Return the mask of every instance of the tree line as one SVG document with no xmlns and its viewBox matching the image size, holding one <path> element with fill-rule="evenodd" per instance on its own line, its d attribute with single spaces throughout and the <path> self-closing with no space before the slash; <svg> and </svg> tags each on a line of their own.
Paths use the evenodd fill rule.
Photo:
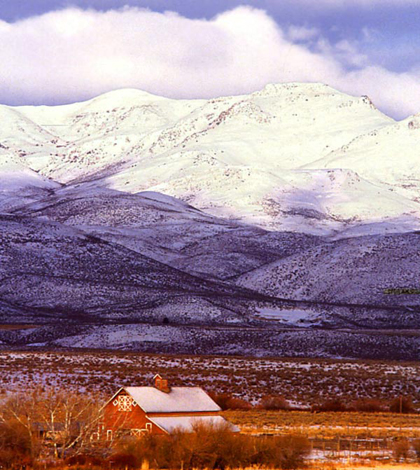
<svg viewBox="0 0 420 470">
<path fill-rule="evenodd" d="M 414 405 L 411 397 L 401 396 L 397 396 L 388 400 L 383 400 L 372 398 L 363 398 L 345 401 L 339 397 L 328 398 L 315 404 L 310 407 L 292 405 L 284 396 L 264 395 L 256 404 L 252 404 L 248 401 L 244 399 L 236 397 L 228 393 L 220 393 L 210 392 L 209 394 L 222 410 L 248 410 L 252 409 L 271 410 L 291 410 L 307 411 L 308 409 L 314 412 L 370 412 L 411 413 L 415 413 L 416 409 Z"/>
</svg>

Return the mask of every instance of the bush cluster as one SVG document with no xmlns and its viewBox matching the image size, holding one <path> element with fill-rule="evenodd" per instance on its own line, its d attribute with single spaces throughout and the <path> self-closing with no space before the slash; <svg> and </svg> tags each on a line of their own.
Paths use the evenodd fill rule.
<svg viewBox="0 0 420 470">
<path fill-rule="evenodd" d="M 222 410 L 247 410 L 252 408 L 252 405 L 244 399 L 238 398 L 228 393 L 223 393 L 209 392 L 209 394 L 214 401 L 219 405 Z"/>
<path fill-rule="evenodd" d="M 365 398 L 344 402 L 342 398 L 334 397 L 317 404 L 313 405 L 311 409 L 315 412 L 373 412 L 414 413 L 416 410 L 410 397 L 397 397 L 389 401 L 370 398 Z M 299 408 L 291 406 L 289 402 L 284 397 L 276 395 L 266 395 L 262 397 L 258 403 L 254 406 L 242 398 L 235 397 L 231 394 L 227 393 L 221 393 L 209 392 L 209 394 L 216 403 L 220 406 L 222 410 L 248 410 L 252 409 L 273 410 L 298 410 Z"/>
<path fill-rule="evenodd" d="M 344 403 L 341 399 L 337 398 L 327 400 L 317 405 L 312 406 L 312 411 L 319 412 L 382 412 L 405 413 L 413 413 L 415 410 L 411 397 L 397 397 L 389 402 L 373 399 L 361 399 L 348 403 Z"/>
<path fill-rule="evenodd" d="M 288 469 L 297 469 L 303 466 L 305 457 L 310 451 L 310 443 L 305 437 L 298 435 L 291 435 L 276 437 L 255 437 L 247 435 L 232 433 L 229 425 L 217 426 L 210 426 L 197 422 L 192 433 L 177 432 L 169 436 L 144 435 L 141 439 L 127 439 L 119 444 L 115 454 L 109 458 L 113 468 L 138 468 L 146 462 L 151 468 L 158 469 L 163 468 L 191 470 L 196 469 L 210 469 L 243 468 L 251 466 L 265 466 L 269 468 Z"/>
<path fill-rule="evenodd" d="M 222 410 L 248 410 L 254 407 L 247 401 L 241 398 L 235 397 L 231 394 L 227 393 L 218 393 L 209 391 L 209 394 L 214 401 L 220 406 Z M 291 407 L 288 401 L 284 397 L 275 395 L 264 395 L 256 406 L 257 409 L 270 410 L 289 410 Z"/>
</svg>

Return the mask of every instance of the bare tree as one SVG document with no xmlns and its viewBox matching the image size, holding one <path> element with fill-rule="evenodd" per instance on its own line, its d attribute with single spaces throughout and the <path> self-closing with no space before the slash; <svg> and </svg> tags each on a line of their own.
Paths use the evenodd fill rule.
<svg viewBox="0 0 420 470">
<path fill-rule="evenodd" d="M 1 409 L 0 423 L 11 426 L 18 424 L 27 435 L 33 458 L 39 453 L 41 447 L 46 451 L 50 450 L 55 459 L 61 459 L 69 455 L 76 455 L 86 451 L 94 445 L 94 438 L 100 425 L 102 416 L 100 404 L 94 398 L 87 395 L 50 391 L 43 392 L 38 390 L 30 394 L 23 394 L 17 395 L 8 400 Z"/>
<path fill-rule="evenodd" d="M 14 435 L 19 435 L 21 439 L 25 442 L 31 457 L 34 458 L 40 453 L 40 441 L 36 423 L 36 415 L 38 396 L 38 392 L 32 392 L 34 393 L 14 395 L 7 400 L 2 406 L 0 414 L 0 422 L 2 429 L 2 448 L 7 447 Z"/>
</svg>

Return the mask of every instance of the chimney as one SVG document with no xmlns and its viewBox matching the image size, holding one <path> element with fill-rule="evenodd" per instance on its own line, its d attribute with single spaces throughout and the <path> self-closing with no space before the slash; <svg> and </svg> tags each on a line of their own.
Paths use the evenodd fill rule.
<svg viewBox="0 0 420 470">
<path fill-rule="evenodd" d="M 170 391 L 170 388 L 168 384 L 168 380 L 164 379 L 158 374 L 156 374 L 153 378 L 153 383 L 154 387 L 160 391 L 167 393 L 171 392 Z"/>
</svg>

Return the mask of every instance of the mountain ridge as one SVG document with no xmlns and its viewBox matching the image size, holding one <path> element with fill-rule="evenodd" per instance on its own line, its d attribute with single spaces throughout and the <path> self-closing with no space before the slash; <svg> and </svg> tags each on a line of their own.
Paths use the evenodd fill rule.
<svg viewBox="0 0 420 470">
<path fill-rule="evenodd" d="M 331 356 L 335 350 L 348 357 L 403 357 L 405 351 L 415 360 L 420 339 L 410 333 L 420 326 L 420 303 L 416 297 L 420 216 L 418 152 L 420 137 L 418 115 L 397 123 L 377 110 L 368 97 L 352 97 L 321 84 L 276 84 L 251 94 L 203 100 L 172 100 L 136 90 L 118 90 L 85 102 L 56 107 L 0 107 L 3 123 L 0 136 L 0 315 L 5 323 L 30 323 L 31 329 L 0 333 L 0 347 L 58 348 L 79 345 L 151 351 L 212 353 L 215 340 L 217 351 L 225 354 L 298 355 Z M 311 353 L 309 345 L 321 341 Z"/>
<path fill-rule="evenodd" d="M 323 84 L 291 84 L 268 84 L 264 89 L 250 94 L 205 100 L 174 100 L 131 89 L 113 91 L 84 102 L 54 107 L 19 107 L 13 109 L 40 128 L 37 138 L 45 141 L 36 145 L 22 145 L 22 137 L 16 136 L 15 146 L 30 169 L 61 184 L 74 184 L 92 181 L 109 188 L 132 193 L 148 190 L 164 193 L 182 199 L 215 216 L 232 217 L 273 230 L 288 228 L 310 232 L 314 224 L 310 217 L 292 216 L 317 210 L 313 201 L 295 201 L 295 194 L 307 186 L 307 177 L 300 170 L 334 170 L 329 160 L 356 140 L 371 133 L 384 132 L 398 123 L 378 111 L 367 97 L 352 97 Z M 330 207 L 320 207 L 324 220 L 331 219 L 331 224 L 320 224 L 325 233 L 340 229 L 351 219 L 369 222 L 375 217 L 372 208 L 360 217 L 353 195 L 344 189 L 343 198 L 349 200 L 344 211 L 342 202 L 330 200 Z M 417 212 L 418 208 L 412 194 L 399 185 L 396 189 L 362 171 L 365 185 L 381 183 L 385 190 L 394 189 L 396 193 L 387 205 L 390 209 L 382 217 L 392 217 Z M 368 191 L 365 186 L 359 192 L 371 192 L 364 204 L 372 200 L 376 190 L 373 185 Z M 44 135 L 40 125 L 48 116 L 49 121 Z M 345 163 L 341 168 L 355 171 L 352 164 Z M 322 191 L 327 197 L 332 188 L 325 187 Z"/>
</svg>

